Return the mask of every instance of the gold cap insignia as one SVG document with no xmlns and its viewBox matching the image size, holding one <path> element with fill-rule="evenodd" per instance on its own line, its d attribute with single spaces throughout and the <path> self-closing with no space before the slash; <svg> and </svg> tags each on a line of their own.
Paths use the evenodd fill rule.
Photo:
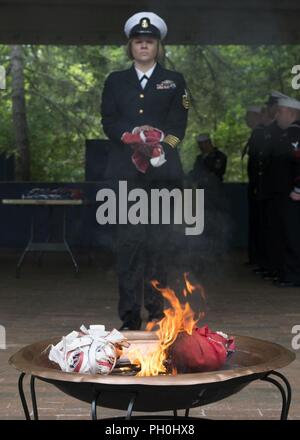
<svg viewBox="0 0 300 440">
<path fill-rule="evenodd" d="M 149 21 L 146 19 L 142 19 L 141 26 L 143 28 L 148 28 L 149 26 Z"/>
</svg>

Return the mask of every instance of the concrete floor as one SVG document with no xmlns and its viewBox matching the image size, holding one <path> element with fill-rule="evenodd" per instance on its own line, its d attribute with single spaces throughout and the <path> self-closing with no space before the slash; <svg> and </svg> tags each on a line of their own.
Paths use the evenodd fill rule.
<svg viewBox="0 0 300 440">
<path fill-rule="evenodd" d="M 2 251 L 0 255 L 0 324 L 6 328 L 7 350 L 0 350 L 0 419 L 24 419 L 17 391 L 18 372 L 8 365 L 8 358 L 22 347 L 33 342 L 55 336 L 64 335 L 83 324 L 98 323 L 104 324 L 108 329 L 121 326 L 116 312 L 118 296 L 117 285 L 114 267 L 105 263 L 105 258 L 97 254 L 91 267 L 87 263 L 87 258 L 83 255 L 79 256 L 81 271 L 79 279 L 75 277 L 69 260 L 65 255 L 46 255 L 42 267 L 37 267 L 33 256 L 29 256 L 24 265 L 20 280 L 15 278 L 16 253 Z M 243 264 L 246 258 L 243 252 L 233 252 L 222 262 L 208 262 L 205 272 L 198 279 L 204 285 L 208 299 L 206 321 L 213 330 L 221 330 L 230 334 L 241 334 L 270 340 L 291 349 L 291 330 L 294 325 L 300 325 L 300 289 L 279 289 L 268 282 L 262 280 Z M 281 401 L 279 393 L 271 384 L 257 381 L 253 383 L 239 393 L 223 401 L 192 410 L 191 415 L 219 419 L 275 419 L 279 418 Z M 52 386 L 38 381 L 37 390 L 40 419 L 90 419 L 90 410 L 89 406 L 63 394 Z M 295 361 L 282 371 L 288 378 L 293 388 L 293 398 L 290 413 L 290 419 L 300 419 L 300 349 Z M 98 411 L 100 417 L 124 415 L 122 412 L 102 408 Z M 180 268 L 174 268 L 173 276 L 181 277 Z"/>
</svg>

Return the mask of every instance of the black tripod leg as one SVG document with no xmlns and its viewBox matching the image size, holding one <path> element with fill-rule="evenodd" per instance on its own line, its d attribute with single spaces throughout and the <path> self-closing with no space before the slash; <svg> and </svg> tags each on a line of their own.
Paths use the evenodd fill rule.
<svg viewBox="0 0 300 440">
<path fill-rule="evenodd" d="M 92 420 L 97 420 L 97 405 L 99 397 L 101 393 L 102 392 L 95 391 L 93 401 L 92 399 L 91 408 L 91 414 Z"/>
<path fill-rule="evenodd" d="M 286 418 L 288 417 L 292 396 L 292 392 L 290 384 L 286 377 L 283 374 L 276 371 L 273 371 L 272 374 L 278 377 L 283 381 L 286 386 L 287 392 L 287 399 Z"/>
<path fill-rule="evenodd" d="M 37 403 L 36 399 L 35 386 L 35 377 L 33 376 L 31 376 L 30 386 L 32 402 L 33 412 L 34 420 L 38 420 L 39 419 L 38 414 Z"/>
<path fill-rule="evenodd" d="M 97 406 L 100 394 L 101 394 L 101 392 L 95 391 L 93 401 L 92 399 L 91 408 L 91 412 L 92 420 L 98 420 L 97 415 Z M 132 415 L 134 405 L 137 395 L 138 394 L 134 394 L 131 399 L 128 406 L 126 415 L 125 420 L 130 420 Z"/>
<path fill-rule="evenodd" d="M 32 214 L 31 217 L 30 231 L 30 235 L 29 240 L 24 250 L 17 263 L 16 272 L 16 278 L 20 278 L 20 274 L 22 265 L 25 257 L 26 255 L 30 250 L 34 239 L 34 235 L 35 223 L 34 214 Z"/>
<path fill-rule="evenodd" d="M 63 241 L 65 248 L 69 254 L 71 258 L 75 271 L 76 275 L 78 275 L 79 271 L 79 267 L 77 261 L 76 261 L 73 253 L 68 243 L 66 235 L 66 220 L 67 222 L 66 215 L 66 207 L 64 207 L 63 216 Z"/>
<path fill-rule="evenodd" d="M 287 396 L 285 390 L 281 384 L 276 379 L 269 377 L 269 375 L 261 379 L 262 380 L 271 383 L 276 386 L 279 390 L 281 394 L 282 398 L 282 407 L 280 420 L 287 420 L 289 407 L 289 401 L 288 403 L 289 396 Z M 271 375 L 274 373 L 273 372 L 269 374 Z"/>
<path fill-rule="evenodd" d="M 31 420 L 30 416 L 26 399 L 23 388 L 23 380 L 26 374 L 25 373 L 21 373 L 18 382 L 18 386 L 19 394 L 22 405 L 26 420 Z"/>
<path fill-rule="evenodd" d="M 134 394 L 130 401 L 129 406 L 128 404 L 127 414 L 125 419 L 128 420 L 130 420 L 132 415 L 134 404 L 137 397 L 137 394 Z"/>
</svg>

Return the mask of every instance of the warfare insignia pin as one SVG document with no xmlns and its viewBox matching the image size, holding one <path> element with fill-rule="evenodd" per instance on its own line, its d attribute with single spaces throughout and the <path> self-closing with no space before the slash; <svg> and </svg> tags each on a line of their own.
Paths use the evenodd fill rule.
<svg viewBox="0 0 300 440">
<path fill-rule="evenodd" d="M 159 90 L 163 90 L 174 89 L 176 88 L 176 84 L 171 80 L 165 80 L 157 84 L 156 85 L 156 89 Z"/>
</svg>

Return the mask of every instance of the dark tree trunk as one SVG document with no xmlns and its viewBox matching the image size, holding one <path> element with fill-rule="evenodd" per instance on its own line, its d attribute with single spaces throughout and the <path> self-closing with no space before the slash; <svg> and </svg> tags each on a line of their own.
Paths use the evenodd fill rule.
<svg viewBox="0 0 300 440">
<path fill-rule="evenodd" d="M 18 167 L 18 174 L 21 180 L 27 181 L 30 180 L 30 154 L 26 113 L 26 108 L 24 84 L 23 57 L 23 51 L 22 46 L 15 45 L 11 47 L 11 65 L 12 87 L 12 101 L 13 121 L 16 144 L 19 152 Z"/>
</svg>

